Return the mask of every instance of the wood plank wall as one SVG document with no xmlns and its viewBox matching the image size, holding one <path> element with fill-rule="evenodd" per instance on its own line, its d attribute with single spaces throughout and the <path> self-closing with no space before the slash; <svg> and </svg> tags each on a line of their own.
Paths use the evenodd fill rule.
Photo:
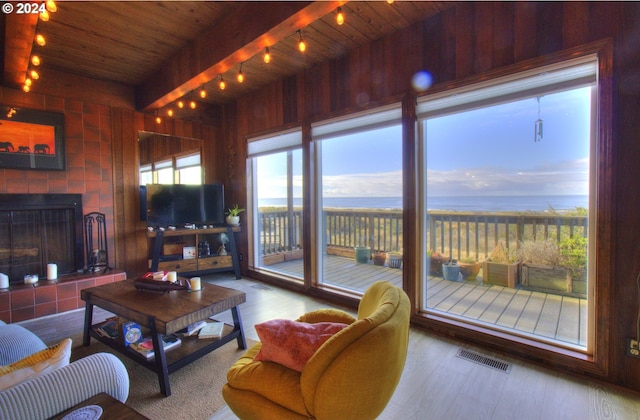
<svg viewBox="0 0 640 420">
<path fill-rule="evenodd" d="M 614 254 L 605 256 L 613 265 L 611 288 L 603 297 L 611 315 L 609 331 L 598 331 L 598 340 L 607 343 L 604 367 L 605 372 L 597 377 L 636 390 L 640 390 L 640 360 L 625 357 L 625 337 L 636 337 L 635 324 L 638 308 L 636 277 L 640 269 L 640 224 L 639 209 L 640 149 L 637 144 L 640 116 L 640 55 L 638 51 L 640 35 L 640 8 L 636 2 L 464 2 L 434 17 L 386 38 L 358 48 L 341 59 L 317 65 L 295 76 L 272 84 L 225 109 L 223 144 L 235 176 L 227 191 L 232 201 L 245 202 L 246 181 L 242 175 L 246 157 L 246 137 L 280 129 L 291 125 L 323 118 L 402 98 L 409 90 L 410 77 L 421 68 L 430 71 L 436 84 L 445 85 L 509 65 L 608 38 L 613 39 L 613 157 L 611 191 L 606 192 L 615 202 L 613 224 L 604 228 L 614 244 Z M 549 353 L 539 352 L 536 359 L 552 367 L 555 363 Z M 247 253 L 247 242 L 243 232 L 239 251 Z M 466 338 L 473 341 L 484 342 L 479 335 L 468 334 Z M 509 352 L 508 346 L 495 342 L 499 349 Z M 572 371 L 579 373 L 580 368 L 573 366 Z"/>
</svg>

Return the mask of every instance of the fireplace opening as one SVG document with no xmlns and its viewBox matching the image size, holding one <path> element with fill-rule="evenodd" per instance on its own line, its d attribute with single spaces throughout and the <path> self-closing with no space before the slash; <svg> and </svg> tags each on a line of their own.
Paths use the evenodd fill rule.
<svg viewBox="0 0 640 420">
<path fill-rule="evenodd" d="M 82 228 L 82 196 L 78 194 L 0 194 L 0 272 L 8 275 L 11 284 L 23 283 L 25 275 L 37 274 L 41 280 L 46 278 L 48 262 L 57 263 L 59 275 L 74 273 L 82 270 L 84 258 Z"/>
</svg>

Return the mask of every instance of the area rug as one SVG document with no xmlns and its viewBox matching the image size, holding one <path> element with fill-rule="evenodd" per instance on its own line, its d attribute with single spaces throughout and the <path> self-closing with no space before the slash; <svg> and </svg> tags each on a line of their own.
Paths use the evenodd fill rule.
<svg viewBox="0 0 640 420">
<path fill-rule="evenodd" d="M 169 375 L 172 394 L 166 398 L 160 393 L 157 375 L 146 368 L 136 363 L 127 357 L 116 352 L 93 338 L 89 347 L 82 346 L 82 334 L 72 336 L 73 344 L 71 359 L 73 361 L 96 352 L 109 352 L 115 354 L 125 365 L 129 373 L 130 383 L 130 392 L 126 404 L 152 420 L 179 419 L 207 420 L 218 410 L 226 405 L 220 391 L 226 382 L 226 373 L 230 366 L 243 355 L 245 351 L 238 348 L 235 340 L 219 348 L 205 356 Z M 247 339 L 247 347 L 252 346 L 255 342 Z"/>
</svg>

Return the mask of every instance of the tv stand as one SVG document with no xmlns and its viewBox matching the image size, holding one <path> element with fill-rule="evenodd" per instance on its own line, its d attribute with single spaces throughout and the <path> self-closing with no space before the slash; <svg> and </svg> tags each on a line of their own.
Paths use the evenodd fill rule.
<svg viewBox="0 0 640 420">
<path fill-rule="evenodd" d="M 239 262 L 235 240 L 234 232 L 240 232 L 240 226 L 218 226 L 208 228 L 147 231 L 147 237 L 150 242 L 150 271 L 175 271 L 183 275 L 195 275 L 223 271 L 233 271 L 237 280 L 241 278 Z M 225 244 L 226 255 L 218 253 L 221 244 L 219 239 L 221 233 L 226 233 L 228 240 Z M 209 255 L 201 254 L 199 244 L 204 241 L 208 241 L 210 248 Z"/>
</svg>

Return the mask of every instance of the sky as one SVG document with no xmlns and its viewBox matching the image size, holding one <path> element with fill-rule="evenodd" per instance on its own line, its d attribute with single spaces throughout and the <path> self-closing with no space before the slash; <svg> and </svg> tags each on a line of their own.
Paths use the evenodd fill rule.
<svg viewBox="0 0 640 420">
<path fill-rule="evenodd" d="M 589 87 L 540 97 L 540 114 L 536 97 L 496 106 L 430 119 L 426 123 L 427 161 L 427 187 L 429 196 L 558 195 L 588 195 L 590 91 Z M 401 127 L 395 126 L 322 141 L 323 196 L 328 197 L 373 197 L 400 196 L 402 192 Z M 260 198 L 277 198 L 286 196 L 286 165 L 284 156 L 260 157 L 258 177 Z M 301 153 L 297 152 L 294 181 L 294 196 L 301 197 Z M 543 135 L 540 141 L 534 142 L 534 124 L 538 118 L 543 119 Z"/>
</svg>

